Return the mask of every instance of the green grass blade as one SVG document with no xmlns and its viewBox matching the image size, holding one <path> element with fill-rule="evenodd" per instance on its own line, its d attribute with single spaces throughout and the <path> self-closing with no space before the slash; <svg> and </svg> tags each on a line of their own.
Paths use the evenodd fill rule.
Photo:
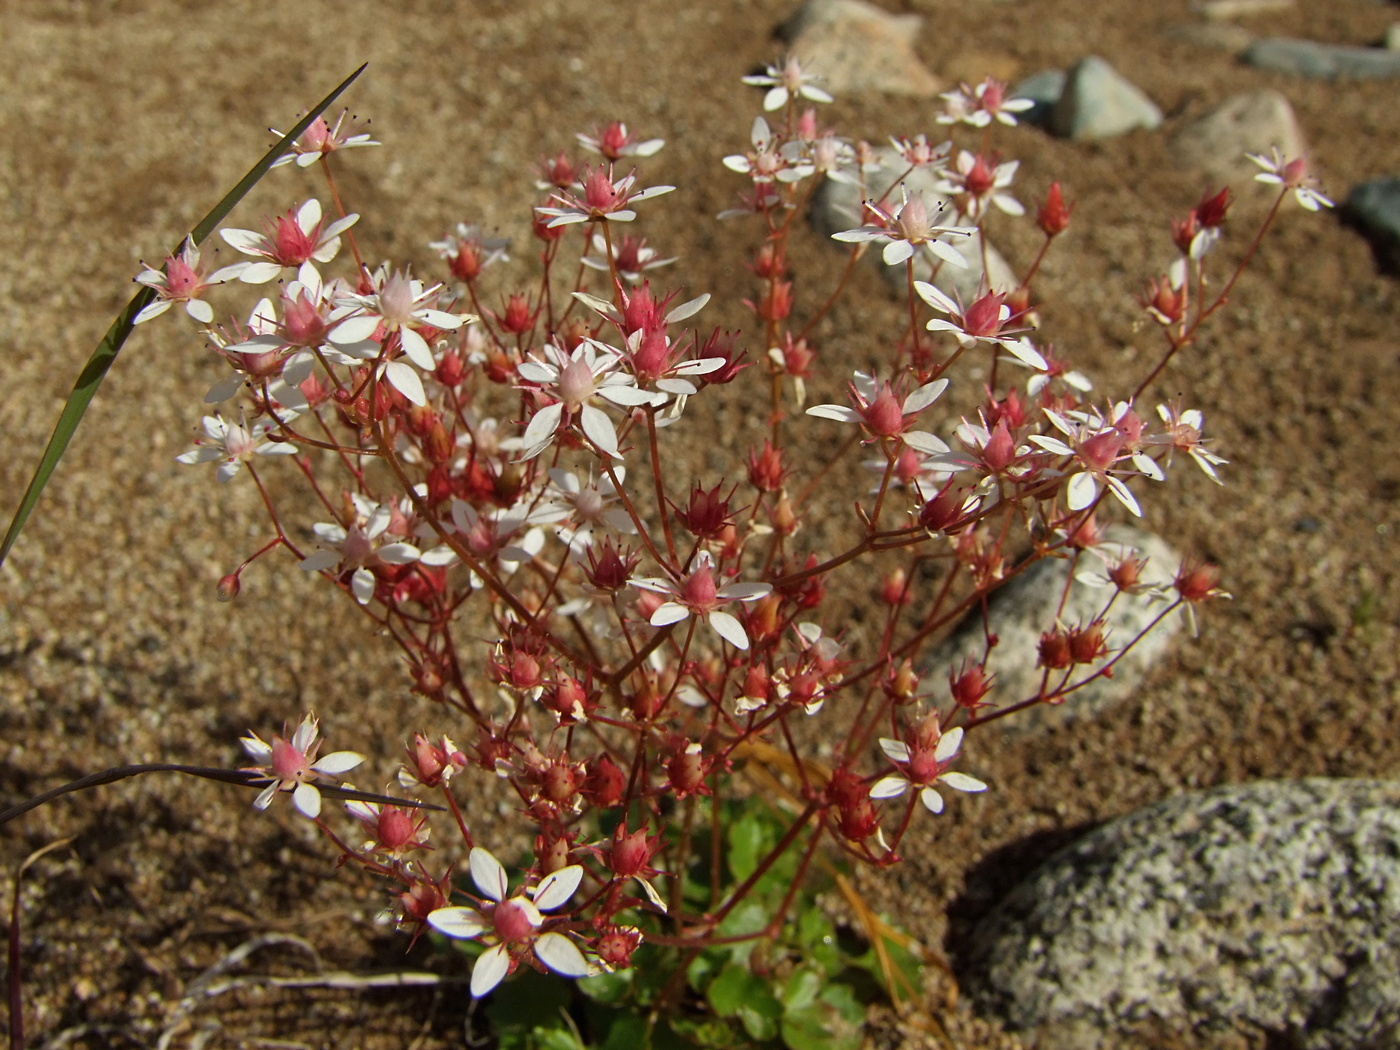
<svg viewBox="0 0 1400 1050">
<path fill-rule="evenodd" d="M 0 546 L 0 566 L 4 562 L 65 451 L 78 425 L 120 350 L 132 331 L 134 317 L 156 297 L 153 289 L 143 287 L 116 318 L 82 370 L 67 400 L 51 437 Z M 342 94 L 364 69 L 363 64 L 312 109 L 281 139 L 195 227 L 191 235 L 196 244 L 202 243 L 303 132 Z M 184 238 L 171 254 L 178 254 Z"/>
</svg>

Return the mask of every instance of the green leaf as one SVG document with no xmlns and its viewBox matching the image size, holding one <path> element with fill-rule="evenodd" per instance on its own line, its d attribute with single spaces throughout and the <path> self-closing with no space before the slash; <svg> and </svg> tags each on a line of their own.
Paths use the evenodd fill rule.
<svg viewBox="0 0 1400 1050">
<path fill-rule="evenodd" d="M 85 412 L 132 330 L 135 316 L 156 298 L 153 290 L 143 286 L 116 318 L 82 370 L 67 400 L 48 443 L 0 546 L 0 566 L 4 562 L 38 501 L 42 492 L 66 450 Z M 196 226 L 190 236 L 196 245 L 202 243 L 237 204 L 267 172 L 273 164 L 325 109 L 329 107 L 366 67 L 362 65 L 319 103 L 282 138 Z M 184 239 L 171 254 L 178 252 Z"/>
<path fill-rule="evenodd" d="M 542 1027 L 542 1021 L 552 1027 L 556 1021 L 559 1027 L 566 1027 L 563 1017 L 572 1000 L 573 986 L 571 982 L 557 976 L 545 976 L 523 966 L 515 977 L 502 983 L 491 997 L 485 1013 L 499 1034 L 511 1029 L 517 1032 L 529 1032 Z"/>
<path fill-rule="evenodd" d="M 806 1009 L 816 1002 L 824 982 L 823 975 L 810 968 L 804 967 L 797 970 L 789 977 L 782 994 L 782 1000 L 787 1011 L 796 1013 Z"/>
<path fill-rule="evenodd" d="M 862 1042 L 862 1033 L 859 1023 L 851 1024 L 842 1015 L 840 1009 L 819 1000 L 802 1009 L 784 1014 L 780 1027 L 783 1041 L 790 1050 L 858 1050 Z"/>
<path fill-rule="evenodd" d="M 629 969 L 618 972 L 601 974 L 596 976 L 580 978 L 575 981 L 576 988 L 586 997 L 600 1003 L 616 1003 L 624 999 L 632 989 L 635 970 Z"/>
<path fill-rule="evenodd" d="M 749 899 L 735 907 L 716 928 L 716 933 L 722 937 L 731 937 L 755 934 L 764 929 L 767 924 L 769 916 L 766 908 L 761 902 Z M 757 938 L 723 946 L 722 950 L 728 953 L 734 960 L 746 963 L 757 946 Z"/>
<path fill-rule="evenodd" d="M 598 1045 L 599 1050 L 636 1050 L 647 1045 L 647 1032 L 648 1026 L 646 1018 L 638 1014 L 621 1011 L 610 1011 L 613 1015 L 605 1033 Z"/>
<path fill-rule="evenodd" d="M 714 1012 L 721 1017 L 731 1017 L 736 1015 L 740 1007 L 758 982 L 745 965 L 730 964 L 710 984 L 706 992 L 706 998 Z"/>
<path fill-rule="evenodd" d="M 691 1044 L 709 1048 L 724 1048 L 736 1045 L 738 1038 L 736 1030 L 728 1023 L 717 1018 L 696 1019 L 692 1018 L 670 1018 L 669 1024 L 676 1034 Z"/>
<path fill-rule="evenodd" d="M 752 973 L 745 965 L 732 964 L 723 970 L 707 989 L 706 997 L 711 1007 L 719 1016 L 738 1019 L 751 1038 L 762 1040 L 774 1039 L 778 1034 L 780 1021 L 783 1011 L 782 1006 L 775 996 L 770 982 Z"/>
<path fill-rule="evenodd" d="M 750 807 L 748 811 L 728 825 L 727 833 L 728 853 L 728 866 L 736 882 L 741 882 L 753 874 L 762 858 L 777 841 L 756 807 Z"/>
<path fill-rule="evenodd" d="M 883 944 L 892 969 L 889 981 L 878 954 L 873 946 L 863 954 L 851 960 L 853 965 L 867 971 L 887 996 L 898 999 L 918 995 L 922 985 L 921 976 L 922 964 L 919 958 L 900 941 L 889 937 L 883 937 Z M 890 988 L 892 982 L 896 987 Z"/>
<path fill-rule="evenodd" d="M 540 1050 L 588 1050 L 585 1046 L 571 1029 L 562 1024 L 557 1028 L 549 1028 L 537 1027 L 531 1033 L 534 1047 Z"/>
<path fill-rule="evenodd" d="M 835 929 L 829 919 L 806 894 L 798 898 L 798 907 L 802 909 L 799 913 L 796 925 L 796 935 L 804 962 L 817 965 L 827 975 L 836 974 L 845 964 L 844 955 L 840 948 Z"/>
<path fill-rule="evenodd" d="M 774 1039 L 779 1035 L 783 1013 L 783 1007 L 773 995 L 770 987 L 764 986 L 759 994 L 748 1000 L 741 1006 L 737 1016 L 749 1036 L 757 1040 L 766 1041 Z"/>
</svg>

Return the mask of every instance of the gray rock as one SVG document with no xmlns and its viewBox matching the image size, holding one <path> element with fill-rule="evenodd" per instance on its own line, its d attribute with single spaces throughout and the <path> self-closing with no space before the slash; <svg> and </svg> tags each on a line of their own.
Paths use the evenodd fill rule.
<svg viewBox="0 0 1400 1050">
<path fill-rule="evenodd" d="M 913 48 L 923 19 L 917 15 L 893 15 L 863 0 L 809 0 L 779 29 L 779 34 L 807 69 L 821 78 L 821 86 L 839 96 L 876 92 L 924 98 L 933 97 L 943 89 L 940 80 L 920 62 Z"/>
<path fill-rule="evenodd" d="M 1393 176 L 1371 180 L 1355 186 L 1348 195 L 1344 208 L 1348 220 L 1359 229 L 1371 244 L 1380 265 L 1391 272 L 1400 273 L 1400 178 Z"/>
<path fill-rule="evenodd" d="M 1063 93 L 1067 77 L 1063 70 L 1049 69 L 1034 74 L 1019 82 L 1010 93 L 1011 97 L 1028 99 L 1035 103 L 1033 107 L 1018 115 L 1019 121 L 1040 127 L 1047 127 L 1054 107 Z"/>
<path fill-rule="evenodd" d="M 1171 39 L 1223 51 L 1238 56 L 1254 42 L 1256 35 L 1245 28 L 1227 23 L 1213 22 L 1209 23 L 1188 23 L 1174 26 L 1166 30 L 1166 36 Z"/>
<path fill-rule="evenodd" d="M 1268 38 L 1254 43 L 1242 54 L 1245 61 L 1258 67 L 1288 74 L 1321 79 L 1334 79 L 1340 77 L 1365 78 L 1380 78 L 1400 75 L 1400 52 L 1376 48 L 1327 44 L 1288 38 Z"/>
<path fill-rule="evenodd" d="M 1037 666 L 1040 634 L 1054 626 L 1058 609 L 1060 622 L 1068 626 L 1085 625 L 1096 619 L 1115 592 L 1112 587 L 1095 587 L 1075 579 L 1061 608 L 1071 566 L 1068 560 L 1045 558 L 996 592 L 989 602 L 987 628 L 999 639 L 986 665 L 997 676 L 989 700 L 1003 707 L 1035 696 L 1039 692 L 1043 670 Z M 1147 672 L 1166 651 L 1182 626 L 1175 612 L 1163 620 L 1114 665 L 1111 679 L 1100 677 L 1071 693 L 1061 705 L 1043 704 L 1017 712 L 996 723 L 1005 734 L 1026 735 L 1097 713 L 1136 691 Z M 928 656 L 925 671 L 941 681 L 952 670 L 980 659 L 986 644 L 981 613 L 972 614 L 951 637 Z M 1142 530 L 1117 524 L 1108 530 L 1109 544 L 1134 548 L 1148 560 L 1144 576 L 1146 583 L 1168 583 L 1174 576 L 1182 559 L 1164 540 Z M 1109 649 L 1117 649 L 1149 627 L 1165 608 L 1163 602 L 1139 595 L 1119 595 L 1105 617 Z M 1094 664 L 1076 668 L 1070 684 L 1085 680 L 1111 660 L 1111 656 Z M 1081 555 L 1077 575 L 1104 565 L 1096 556 Z"/>
<path fill-rule="evenodd" d="M 1174 153 L 1184 163 L 1200 169 L 1219 183 L 1245 183 L 1260 169 L 1245 157 L 1246 152 L 1269 156 L 1270 147 L 1277 147 L 1286 158 L 1307 155 L 1306 143 L 1292 107 L 1284 96 L 1274 91 L 1263 90 L 1233 96 L 1184 127 L 1174 139 Z"/>
<path fill-rule="evenodd" d="M 970 264 L 962 268 L 944 264 L 932 281 L 941 290 L 967 304 L 988 290 L 1007 291 L 1020 285 L 1015 273 L 992 243 L 987 246 L 987 275 L 984 280 L 979 238 L 957 238 L 951 243 Z M 828 236 L 860 225 L 861 203 L 859 186 L 827 180 L 814 197 L 811 215 L 814 225 Z M 907 166 L 891 146 L 876 150 L 883 167 L 867 176 L 867 192 L 877 199 L 886 193 Z M 930 210 L 937 208 L 944 198 L 935 190 L 936 180 L 928 168 L 919 168 L 905 178 L 905 189 L 911 195 L 919 191 Z M 865 253 L 873 265 L 878 266 L 891 289 L 901 294 L 907 289 L 905 265 L 887 266 L 882 261 L 878 244 L 872 244 Z M 926 252 L 920 252 L 914 259 L 915 279 L 930 280 L 932 261 Z M 903 199 L 897 187 L 891 197 L 896 208 Z"/>
<path fill-rule="evenodd" d="M 1075 140 L 1099 139 L 1119 135 L 1138 128 L 1155 129 L 1163 122 L 1163 113 L 1141 90 L 1124 78 L 1105 60 L 1095 55 L 1080 60 L 1068 73 L 1064 91 L 1051 113 L 1051 128 L 1055 134 Z"/>
<path fill-rule="evenodd" d="M 1202 0 L 1193 6 L 1206 20 L 1219 21 L 1265 13 L 1274 13 L 1295 7 L 1295 0 Z"/>
<path fill-rule="evenodd" d="M 1052 858 L 987 915 L 973 931 L 966 988 L 1016 1030 L 1033 1032 L 1041 1050 L 1132 1047 L 1145 1031 L 1194 1033 L 1201 1046 L 1217 1048 L 1266 1031 L 1298 1050 L 1354 1050 L 1400 1046 L 1400 782 L 1316 778 L 1230 786 L 1169 799 L 1113 821 Z"/>
</svg>

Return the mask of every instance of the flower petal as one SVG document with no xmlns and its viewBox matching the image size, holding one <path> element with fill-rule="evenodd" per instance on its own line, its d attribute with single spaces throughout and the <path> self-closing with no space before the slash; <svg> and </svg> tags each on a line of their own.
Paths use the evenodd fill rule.
<svg viewBox="0 0 1400 1050">
<path fill-rule="evenodd" d="M 293 793 L 293 801 L 296 808 L 307 817 L 314 819 L 320 815 L 322 801 L 320 793 L 314 785 L 304 782 L 296 787 Z"/>
<path fill-rule="evenodd" d="M 448 937 L 463 939 L 474 938 L 488 931 L 490 927 L 476 910 L 468 907 L 455 906 L 436 909 L 428 915 L 427 920 L 430 925 Z"/>
<path fill-rule="evenodd" d="M 474 847 L 469 854 L 469 867 L 474 883 L 484 896 L 496 902 L 504 901 L 508 886 L 507 877 L 504 869 L 494 855 L 484 848 Z"/>
<path fill-rule="evenodd" d="M 939 776 L 937 780 L 958 791 L 973 793 L 987 791 L 988 785 L 978 779 L 959 772 L 949 772 Z"/>
<path fill-rule="evenodd" d="M 583 875 L 583 868 L 579 865 L 571 865 L 553 872 L 544 878 L 536 888 L 532 896 L 535 904 L 542 911 L 552 910 L 567 902 L 577 889 Z"/>
<path fill-rule="evenodd" d="M 749 640 L 744 629 L 738 620 L 730 614 L 722 611 L 712 611 L 708 616 L 709 626 L 719 635 L 738 649 L 745 650 L 749 649 Z"/>
<path fill-rule="evenodd" d="M 878 781 L 870 788 L 869 795 L 873 798 L 889 798 L 901 796 L 909 786 L 909 781 L 900 776 L 888 776 Z"/>
<path fill-rule="evenodd" d="M 504 946 L 496 945 L 481 955 L 473 966 L 469 990 L 474 998 L 480 998 L 492 990 L 504 979 L 510 968 L 509 954 Z"/>
<path fill-rule="evenodd" d="M 589 967 L 586 959 L 574 943 L 565 935 L 551 932 L 543 935 L 535 942 L 535 956 L 551 970 L 566 977 L 580 977 L 589 974 Z"/>
</svg>

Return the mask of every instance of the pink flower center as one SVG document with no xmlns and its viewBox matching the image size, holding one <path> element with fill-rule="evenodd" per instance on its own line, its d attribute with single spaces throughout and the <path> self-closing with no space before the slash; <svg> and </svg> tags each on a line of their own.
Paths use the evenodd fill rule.
<svg viewBox="0 0 1400 1050">
<path fill-rule="evenodd" d="M 877 397 L 865 410 L 864 419 L 871 432 L 879 437 L 891 437 L 901 432 L 903 428 L 903 416 L 900 404 L 888 383 L 882 383 Z"/>
<path fill-rule="evenodd" d="M 307 347 L 319 346 L 324 342 L 328 326 L 317 308 L 311 301 L 303 290 L 294 301 L 284 299 L 284 315 L 281 332 L 283 336 L 291 345 Z"/>
<path fill-rule="evenodd" d="M 988 293 L 975 301 L 967 310 L 964 316 L 964 331 L 970 336 L 987 338 L 996 336 L 1002 330 L 1003 320 L 1003 305 L 1005 298 L 1005 293 Z"/>
<path fill-rule="evenodd" d="M 496 934 L 506 943 L 521 941 L 533 935 L 537 927 L 538 912 L 531 904 L 519 898 L 513 898 L 496 906 L 493 915 L 493 924 Z"/>
<path fill-rule="evenodd" d="M 307 755 L 278 736 L 273 742 L 271 750 L 270 770 L 275 778 L 282 781 L 304 781 L 312 776 Z"/>
<path fill-rule="evenodd" d="M 411 318 L 414 302 L 413 290 L 410 280 L 396 273 L 387 279 L 378 296 L 380 314 L 384 321 L 386 328 L 391 330 L 407 323 Z"/>
<path fill-rule="evenodd" d="M 278 217 L 271 259 L 284 266 L 299 266 L 310 258 L 316 247 L 315 235 L 319 229 L 319 225 L 309 233 L 301 228 L 294 213 Z"/>
<path fill-rule="evenodd" d="M 717 590 L 712 573 L 708 565 L 701 565 L 685 581 L 682 592 L 682 602 L 688 607 L 698 612 L 707 612 L 720 604 L 717 599 Z"/>
<path fill-rule="evenodd" d="M 600 168 L 590 172 L 585 182 L 585 201 L 592 213 L 605 214 L 616 209 L 621 203 L 620 196 L 609 174 Z"/>
<path fill-rule="evenodd" d="M 197 295 L 202 283 L 199 274 L 181 256 L 173 256 L 166 259 L 166 287 L 171 298 L 187 298 Z"/>
<path fill-rule="evenodd" d="M 586 362 L 580 359 L 575 359 L 561 369 L 556 385 L 556 389 L 560 398 L 569 409 L 575 410 L 587 402 L 597 390 L 597 384 L 592 371 Z"/>
<path fill-rule="evenodd" d="M 1089 470 L 1096 472 L 1106 471 L 1114 463 L 1123 444 L 1124 436 L 1114 430 L 1107 430 L 1091 437 L 1082 442 L 1078 449 L 1079 456 Z"/>
</svg>

